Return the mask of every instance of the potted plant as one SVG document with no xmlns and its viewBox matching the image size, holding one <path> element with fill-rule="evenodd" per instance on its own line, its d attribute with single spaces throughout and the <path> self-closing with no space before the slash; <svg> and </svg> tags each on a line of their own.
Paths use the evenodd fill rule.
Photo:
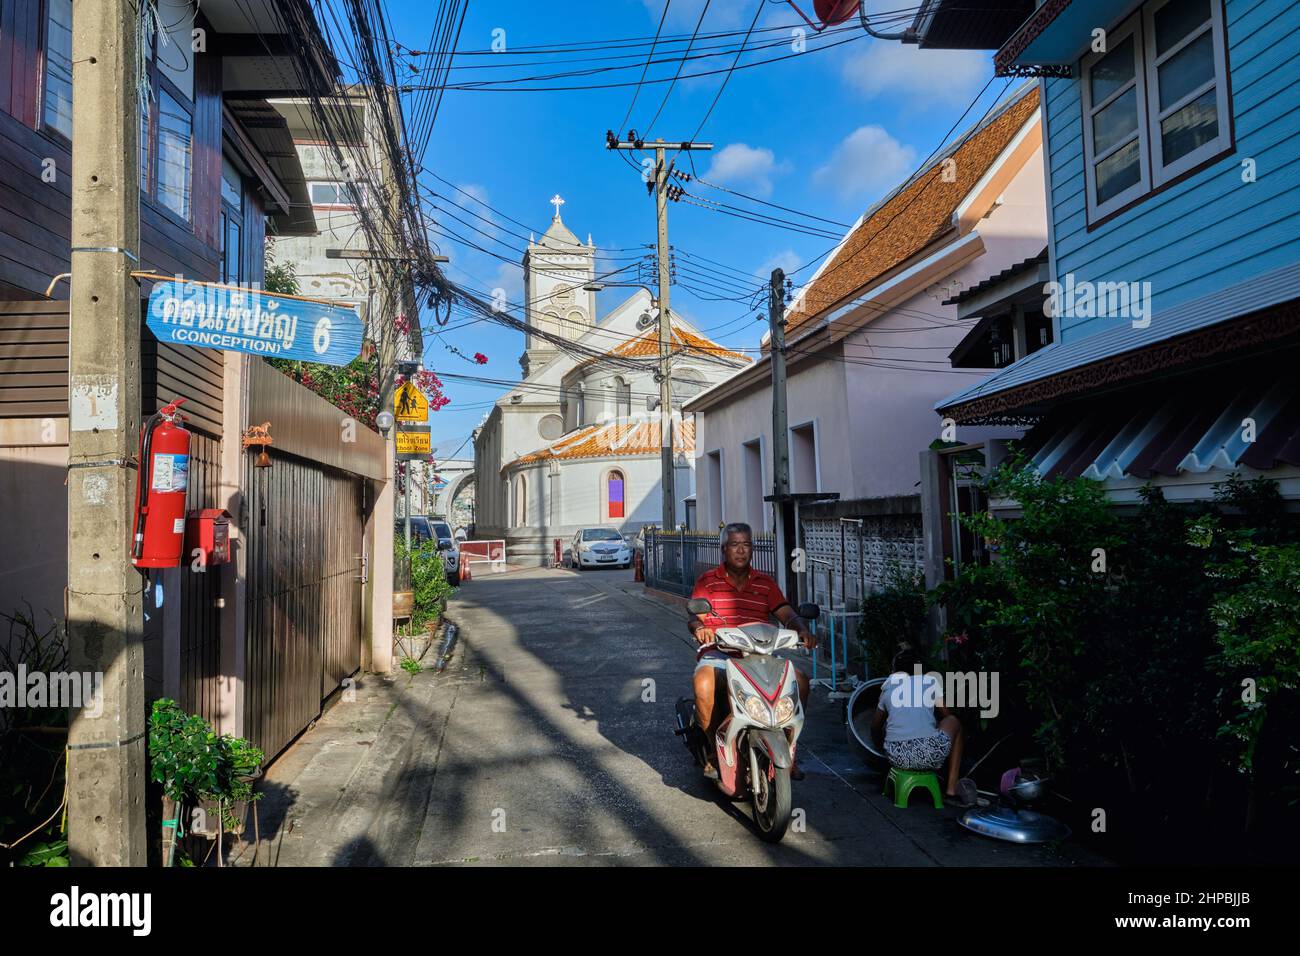
<svg viewBox="0 0 1300 956">
<path fill-rule="evenodd" d="M 242 815 L 235 810 L 261 798 L 253 789 L 253 783 L 259 773 L 264 754 L 243 738 L 217 734 L 203 717 L 186 713 L 174 700 L 163 698 L 154 703 L 150 719 L 149 743 L 150 775 L 153 781 L 162 784 L 165 800 L 163 830 L 164 858 L 169 866 L 173 863 L 177 841 L 189 832 L 216 839 L 220 866 L 222 833 L 243 833 Z M 187 830 L 186 822 L 200 822 L 200 827 Z M 215 830 L 208 827 L 207 820 L 215 820 Z M 215 803 L 215 813 L 208 812 Z"/>
</svg>

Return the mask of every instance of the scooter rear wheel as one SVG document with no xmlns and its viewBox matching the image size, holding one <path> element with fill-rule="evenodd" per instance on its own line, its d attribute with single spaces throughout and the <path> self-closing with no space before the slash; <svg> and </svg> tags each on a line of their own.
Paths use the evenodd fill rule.
<svg viewBox="0 0 1300 956">
<path fill-rule="evenodd" d="M 771 767 L 765 754 L 759 756 L 760 780 L 751 781 L 752 803 L 755 821 L 762 839 L 767 842 L 776 843 L 782 839 L 788 827 L 792 811 L 792 794 L 789 768 Z"/>
</svg>

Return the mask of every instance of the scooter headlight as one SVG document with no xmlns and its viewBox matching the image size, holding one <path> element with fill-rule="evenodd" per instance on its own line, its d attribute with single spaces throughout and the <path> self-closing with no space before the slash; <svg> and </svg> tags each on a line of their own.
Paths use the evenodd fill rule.
<svg viewBox="0 0 1300 956">
<path fill-rule="evenodd" d="M 770 722 L 771 716 L 769 709 L 757 696 L 747 696 L 745 700 L 745 711 L 748 717 L 758 723 L 766 724 Z"/>
<path fill-rule="evenodd" d="M 783 696 L 778 701 L 776 707 L 776 720 L 778 724 L 784 724 L 793 718 L 795 714 L 795 698 L 791 696 Z"/>
</svg>

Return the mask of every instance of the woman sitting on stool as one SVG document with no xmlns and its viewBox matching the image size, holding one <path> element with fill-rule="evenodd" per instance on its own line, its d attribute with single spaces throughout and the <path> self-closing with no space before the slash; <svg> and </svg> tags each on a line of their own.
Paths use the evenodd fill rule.
<svg viewBox="0 0 1300 956">
<path fill-rule="evenodd" d="M 960 721 L 946 707 L 942 698 L 942 685 L 935 674 L 921 674 L 919 656 L 908 646 L 894 657 L 891 673 L 882 685 L 872 724 L 872 735 L 879 743 L 883 729 L 883 748 L 892 765 L 900 769 L 915 771 L 937 771 L 947 760 L 948 774 L 945 794 L 949 798 L 967 806 L 968 795 L 959 792 L 958 784 L 963 743 L 963 731 Z"/>
</svg>

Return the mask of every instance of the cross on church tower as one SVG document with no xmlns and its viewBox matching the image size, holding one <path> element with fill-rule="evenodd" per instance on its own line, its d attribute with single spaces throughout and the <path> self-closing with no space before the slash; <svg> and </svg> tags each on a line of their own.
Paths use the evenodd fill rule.
<svg viewBox="0 0 1300 956">
<path fill-rule="evenodd" d="M 560 218 L 560 208 L 566 201 L 562 199 L 558 193 L 549 201 L 555 208 L 554 219 L 559 220 Z"/>
</svg>

